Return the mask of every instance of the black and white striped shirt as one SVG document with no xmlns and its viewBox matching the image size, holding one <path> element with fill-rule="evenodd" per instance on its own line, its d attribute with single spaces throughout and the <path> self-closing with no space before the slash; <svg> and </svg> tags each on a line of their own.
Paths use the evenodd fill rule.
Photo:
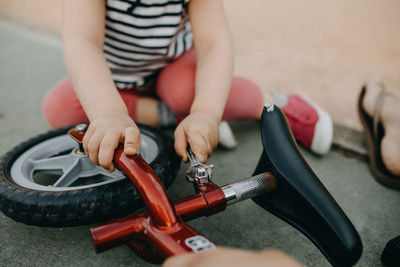
<svg viewBox="0 0 400 267">
<path fill-rule="evenodd" d="M 117 87 L 122 89 L 137 88 L 144 88 L 149 81 L 153 78 L 155 74 L 167 64 L 177 58 L 192 47 L 193 43 L 193 39 L 190 25 L 187 14 L 187 4 L 189 0 L 106 0 L 106 18 L 104 52 L 106 58 L 112 73 L 114 81 Z"/>
</svg>

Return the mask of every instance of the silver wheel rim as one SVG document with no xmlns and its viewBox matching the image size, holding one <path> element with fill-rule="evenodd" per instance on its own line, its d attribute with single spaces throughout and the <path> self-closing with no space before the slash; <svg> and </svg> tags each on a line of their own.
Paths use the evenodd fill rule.
<svg viewBox="0 0 400 267">
<path fill-rule="evenodd" d="M 125 178 L 123 174 L 117 170 L 110 173 L 103 168 L 94 164 L 90 161 L 89 157 L 79 152 L 78 145 L 73 139 L 66 134 L 48 139 L 35 145 L 20 155 L 13 163 L 10 172 L 12 181 L 16 184 L 22 187 L 34 190 L 43 191 L 67 191 L 78 190 L 95 187 L 115 182 Z M 157 156 L 159 151 L 156 141 L 147 135 L 141 134 L 141 155 L 147 163 L 151 164 Z"/>
</svg>

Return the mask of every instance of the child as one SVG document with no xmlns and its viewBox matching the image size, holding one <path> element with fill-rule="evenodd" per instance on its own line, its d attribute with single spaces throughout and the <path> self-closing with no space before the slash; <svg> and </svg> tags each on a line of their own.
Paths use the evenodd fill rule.
<svg viewBox="0 0 400 267">
<path fill-rule="evenodd" d="M 218 143 L 220 120 L 258 119 L 266 99 L 258 86 L 248 80 L 232 76 L 233 62 L 231 39 L 221 0 L 66 0 L 64 4 L 63 23 L 63 36 L 64 56 L 69 78 L 58 83 L 46 96 L 43 103 L 43 113 L 49 124 L 55 128 L 87 121 L 91 121 L 83 142 L 85 150 L 93 162 L 111 171 L 115 168 L 112 163 L 114 150 L 120 142 L 124 144 L 124 151 L 128 156 L 140 152 L 140 133 L 135 122 L 153 126 L 174 124 L 179 122 L 174 133 L 176 153 L 186 162 L 187 158 L 186 150 L 188 143 L 201 162 L 205 162 Z M 296 138 L 318 153 L 328 151 L 332 137 L 316 150 L 311 147 L 321 134 L 317 126 L 322 123 L 324 128 L 331 123 L 322 110 L 300 96 L 287 97 L 276 95 L 275 99 L 280 103 L 288 117 Z"/>
</svg>

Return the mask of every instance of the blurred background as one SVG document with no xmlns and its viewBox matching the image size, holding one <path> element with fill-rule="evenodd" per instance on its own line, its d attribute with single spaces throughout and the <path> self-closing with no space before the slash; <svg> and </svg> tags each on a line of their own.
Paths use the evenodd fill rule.
<svg viewBox="0 0 400 267">
<path fill-rule="evenodd" d="M 276 1 L 268 0 L 224 0 L 235 46 L 235 74 L 253 79 L 265 89 L 285 93 L 301 92 L 308 95 L 329 111 L 336 123 L 356 129 L 361 130 L 356 111 L 356 104 L 359 91 L 364 82 L 371 77 L 381 77 L 389 89 L 400 92 L 400 0 L 350 0 L 309 0 L 305 1 L 285 0 Z M 4 19 L 27 25 L 32 30 L 40 29 L 54 34 L 56 38 L 60 38 L 62 0 L 0 0 L 0 16 Z"/>
</svg>

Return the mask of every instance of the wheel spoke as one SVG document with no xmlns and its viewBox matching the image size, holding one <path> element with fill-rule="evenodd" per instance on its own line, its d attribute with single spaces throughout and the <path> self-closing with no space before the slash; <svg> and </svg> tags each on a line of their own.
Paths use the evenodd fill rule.
<svg viewBox="0 0 400 267">
<path fill-rule="evenodd" d="M 46 170 L 53 170 L 57 169 L 64 170 L 69 168 L 71 164 L 73 164 L 74 160 L 71 160 L 71 156 L 69 155 L 64 155 L 62 156 L 58 156 L 49 158 L 45 158 L 36 160 L 32 159 L 28 159 L 28 161 L 32 166 L 32 171 L 41 170 L 45 171 Z"/>
<path fill-rule="evenodd" d="M 120 171 L 116 170 L 115 171 L 111 173 L 104 169 L 105 168 L 97 167 L 99 174 L 103 175 L 107 180 L 113 180 L 118 179 L 125 178 L 125 177 Z"/>
<path fill-rule="evenodd" d="M 81 167 L 79 159 L 75 159 L 77 160 L 71 165 L 69 169 L 65 171 L 63 175 L 52 185 L 55 187 L 68 187 L 81 177 L 80 175 Z"/>
</svg>

